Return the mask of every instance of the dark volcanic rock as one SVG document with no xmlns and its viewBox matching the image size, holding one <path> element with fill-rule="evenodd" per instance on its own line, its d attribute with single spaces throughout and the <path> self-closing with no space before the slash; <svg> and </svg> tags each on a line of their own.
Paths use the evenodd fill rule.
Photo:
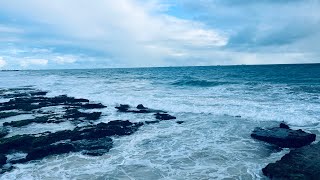
<svg viewBox="0 0 320 180">
<path fill-rule="evenodd" d="M 272 179 L 307 179 L 313 180 L 319 179 L 320 175 L 320 143 L 315 144 L 292 150 L 278 161 L 274 163 L 269 164 L 264 168 L 262 170 L 265 175 Z"/>
<path fill-rule="evenodd" d="M 308 145 L 314 141 L 315 141 L 316 137 L 316 135 L 315 134 L 311 134 L 303 131 L 301 129 L 297 130 L 288 129 L 287 124 L 285 127 L 282 123 L 280 127 L 269 128 L 265 129 L 259 128 L 255 128 L 251 135 L 251 137 L 255 138 L 255 139 L 267 142 L 278 146 L 284 148 L 298 148 L 303 146 Z"/>
<path fill-rule="evenodd" d="M 7 135 L 8 133 L 9 135 L 9 130 L 8 129 L 4 127 L 0 127 L 0 138 L 1 138 Z"/>
<path fill-rule="evenodd" d="M 167 120 L 176 119 L 176 117 L 170 115 L 165 113 L 156 113 L 155 115 L 156 119 L 163 120 Z"/>
<path fill-rule="evenodd" d="M 184 121 L 178 121 L 175 123 L 180 124 L 184 123 Z"/>
<path fill-rule="evenodd" d="M 2 125 L 5 126 L 20 127 L 28 125 L 32 123 L 42 123 L 40 124 L 47 123 L 58 123 L 66 121 L 61 119 L 60 120 L 58 119 L 51 119 L 50 116 L 40 116 L 42 117 L 37 117 L 33 119 L 28 119 L 16 121 L 6 122 Z"/>
</svg>

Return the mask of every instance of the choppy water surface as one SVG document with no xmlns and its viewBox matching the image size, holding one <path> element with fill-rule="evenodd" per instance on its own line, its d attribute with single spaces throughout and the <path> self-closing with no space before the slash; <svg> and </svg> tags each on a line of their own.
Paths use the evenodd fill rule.
<svg viewBox="0 0 320 180">
<path fill-rule="evenodd" d="M 265 165 L 282 157 L 288 150 L 279 151 L 267 144 L 253 140 L 250 136 L 251 131 L 257 126 L 273 126 L 284 120 L 294 129 L 301 128 L 319 135 L 320 109 L 320 65 L 308 65 L 241 66 L 156 68 L 122 69 L 68 70 L 0 72 L 0 88 L 6 88 L 28 86 L 49 91 L 49 96 L 64 94 L 72 96 L 85 98 L 102 103 L 108 106 L 103 112 L 103 116 L 99 121 L 106 122 L 117 119 L 136 121 L 154 120 L 153 115 L 120 113 L 115 111 L 114 106 L 121 103 L 136 105 L 141 103 L 150 108 L 165 110 L 186 123 L 180 125 L 172 121 L 163 121 L 158 124 L 146 125 L 134 134 L 126 137 L 114 137 L 114 148 L 108 153 L 101 157 L 90 157 L 74 153 L 64 155 L 54 156 L 38 161 L 17 165 L 17 169 L 0 176 L 1 179 L 216 179 L 264 179 L 261 170 Z M 13 129 L 11 135 L 48 131 L 54 131 L 73 128 L 72 124 L 64 123 L 63 124 L 31 125 L 27 127 Z M 7 119 L 0 123 L 13 120 Z"/>
</svg>

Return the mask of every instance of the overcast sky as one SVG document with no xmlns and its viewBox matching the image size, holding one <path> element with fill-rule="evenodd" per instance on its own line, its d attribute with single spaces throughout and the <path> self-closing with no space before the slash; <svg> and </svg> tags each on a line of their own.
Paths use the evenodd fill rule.
<svg viewBox="0 0 320 180">
<path fill-rule="evenodd" d="M 0 69 L 44 69 L 77 68 L 132 67 L 210 65 L 249 64 L 302 63 L 320 63 L 320 0 L 89 0 L 1 0 L 0 5 Z"/>
</svg>

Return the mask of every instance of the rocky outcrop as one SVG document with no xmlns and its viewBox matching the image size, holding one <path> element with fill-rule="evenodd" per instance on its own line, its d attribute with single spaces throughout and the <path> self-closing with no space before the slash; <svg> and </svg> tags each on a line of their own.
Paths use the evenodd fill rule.
<svg viewBox="0 0 320 180">
<path fill-rule="evenodd" d="M 25 159 L 19 160 L 19 163 L 37 159 L 43 158 L 47 156 L 72 152 L 82 152 L 89 155 L 101 155 L 109 151 L 112 147 L 112 140 L 109 136 L 120 136 L 129 135 L 135 132 L 144 123 L 132 123 L 129 121 L 123 121 L 118 120 L 107 123 L 100 123 L 96 125 L 85 126 L 83 127 L 78 127 L 73 130 L 68 130 L 60 131 L 53 133 L 48 132 L 39 134 L 23 135 L 17 135 L 12 137 L 0 139 L 0 154 L 7 154 L 11 152 L 23 152 L 28 154 Z"/>
<path fill-rule="evenodd" d="M 316 135 L 302 131 L 301 129 L 297 130 L 293 130 L 289 128 L 290 127 L 286 125 L 282 123 L 281 125 L 280 123 L 280 127 L 266 128 L 267 129 L 259 128 L 255 128 L 251 135 L 251 137 L 255 138 L 255 139 L 267 142 L 278 146 L 284 148 L 297 148 L 305 146 L 311 144 L 316 139 Z"/>
<path fill-rule="evenodd" d="M 173 116 L 166 113 L 158 113 L 154 114 L 156 118 L 156 119 L 163 120 L 168 120 L 175 119 L 177 118 Z"/>
<path fill-rule="evenodd" d="M 132 108 L 132 107 L 126 104 L 120 104 L 120 105 L 115 107 L 119 112 L 140 113 L 158 113 L 163 112 L 161 113 L 166 113 L 165 111 L 152 109 L 146 107 L 141 104 L 139 104 L 136 108 Z"/>
<path fill-rule="evenodd" d="M 313 180 L 319 179 L 320 175 L 320 143 L 315 144 L 292 150 L 278 161 L 277 162 L 268 164 L 265 168 L 262 169 L 264 175 L 265 175 L 272 179 L 294 179 L 298 180 L 302 179 L 309 180 L 315 179 Z"/>
</svg>

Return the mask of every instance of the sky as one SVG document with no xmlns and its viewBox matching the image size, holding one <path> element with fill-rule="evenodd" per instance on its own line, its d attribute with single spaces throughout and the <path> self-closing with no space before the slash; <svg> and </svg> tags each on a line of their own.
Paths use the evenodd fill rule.
<svg viewBox="0 0 320 180">
<path fill-rule="evenodd" d="M 193 0 L 54 0 L 2 0 L 0 4 L 0 69 L 66 69 L 128 67 L 179 66 L 231 65 L 238 64 L 277 64 L 300 63 L 320 63 L 320 0 Z"/>
</svg>

